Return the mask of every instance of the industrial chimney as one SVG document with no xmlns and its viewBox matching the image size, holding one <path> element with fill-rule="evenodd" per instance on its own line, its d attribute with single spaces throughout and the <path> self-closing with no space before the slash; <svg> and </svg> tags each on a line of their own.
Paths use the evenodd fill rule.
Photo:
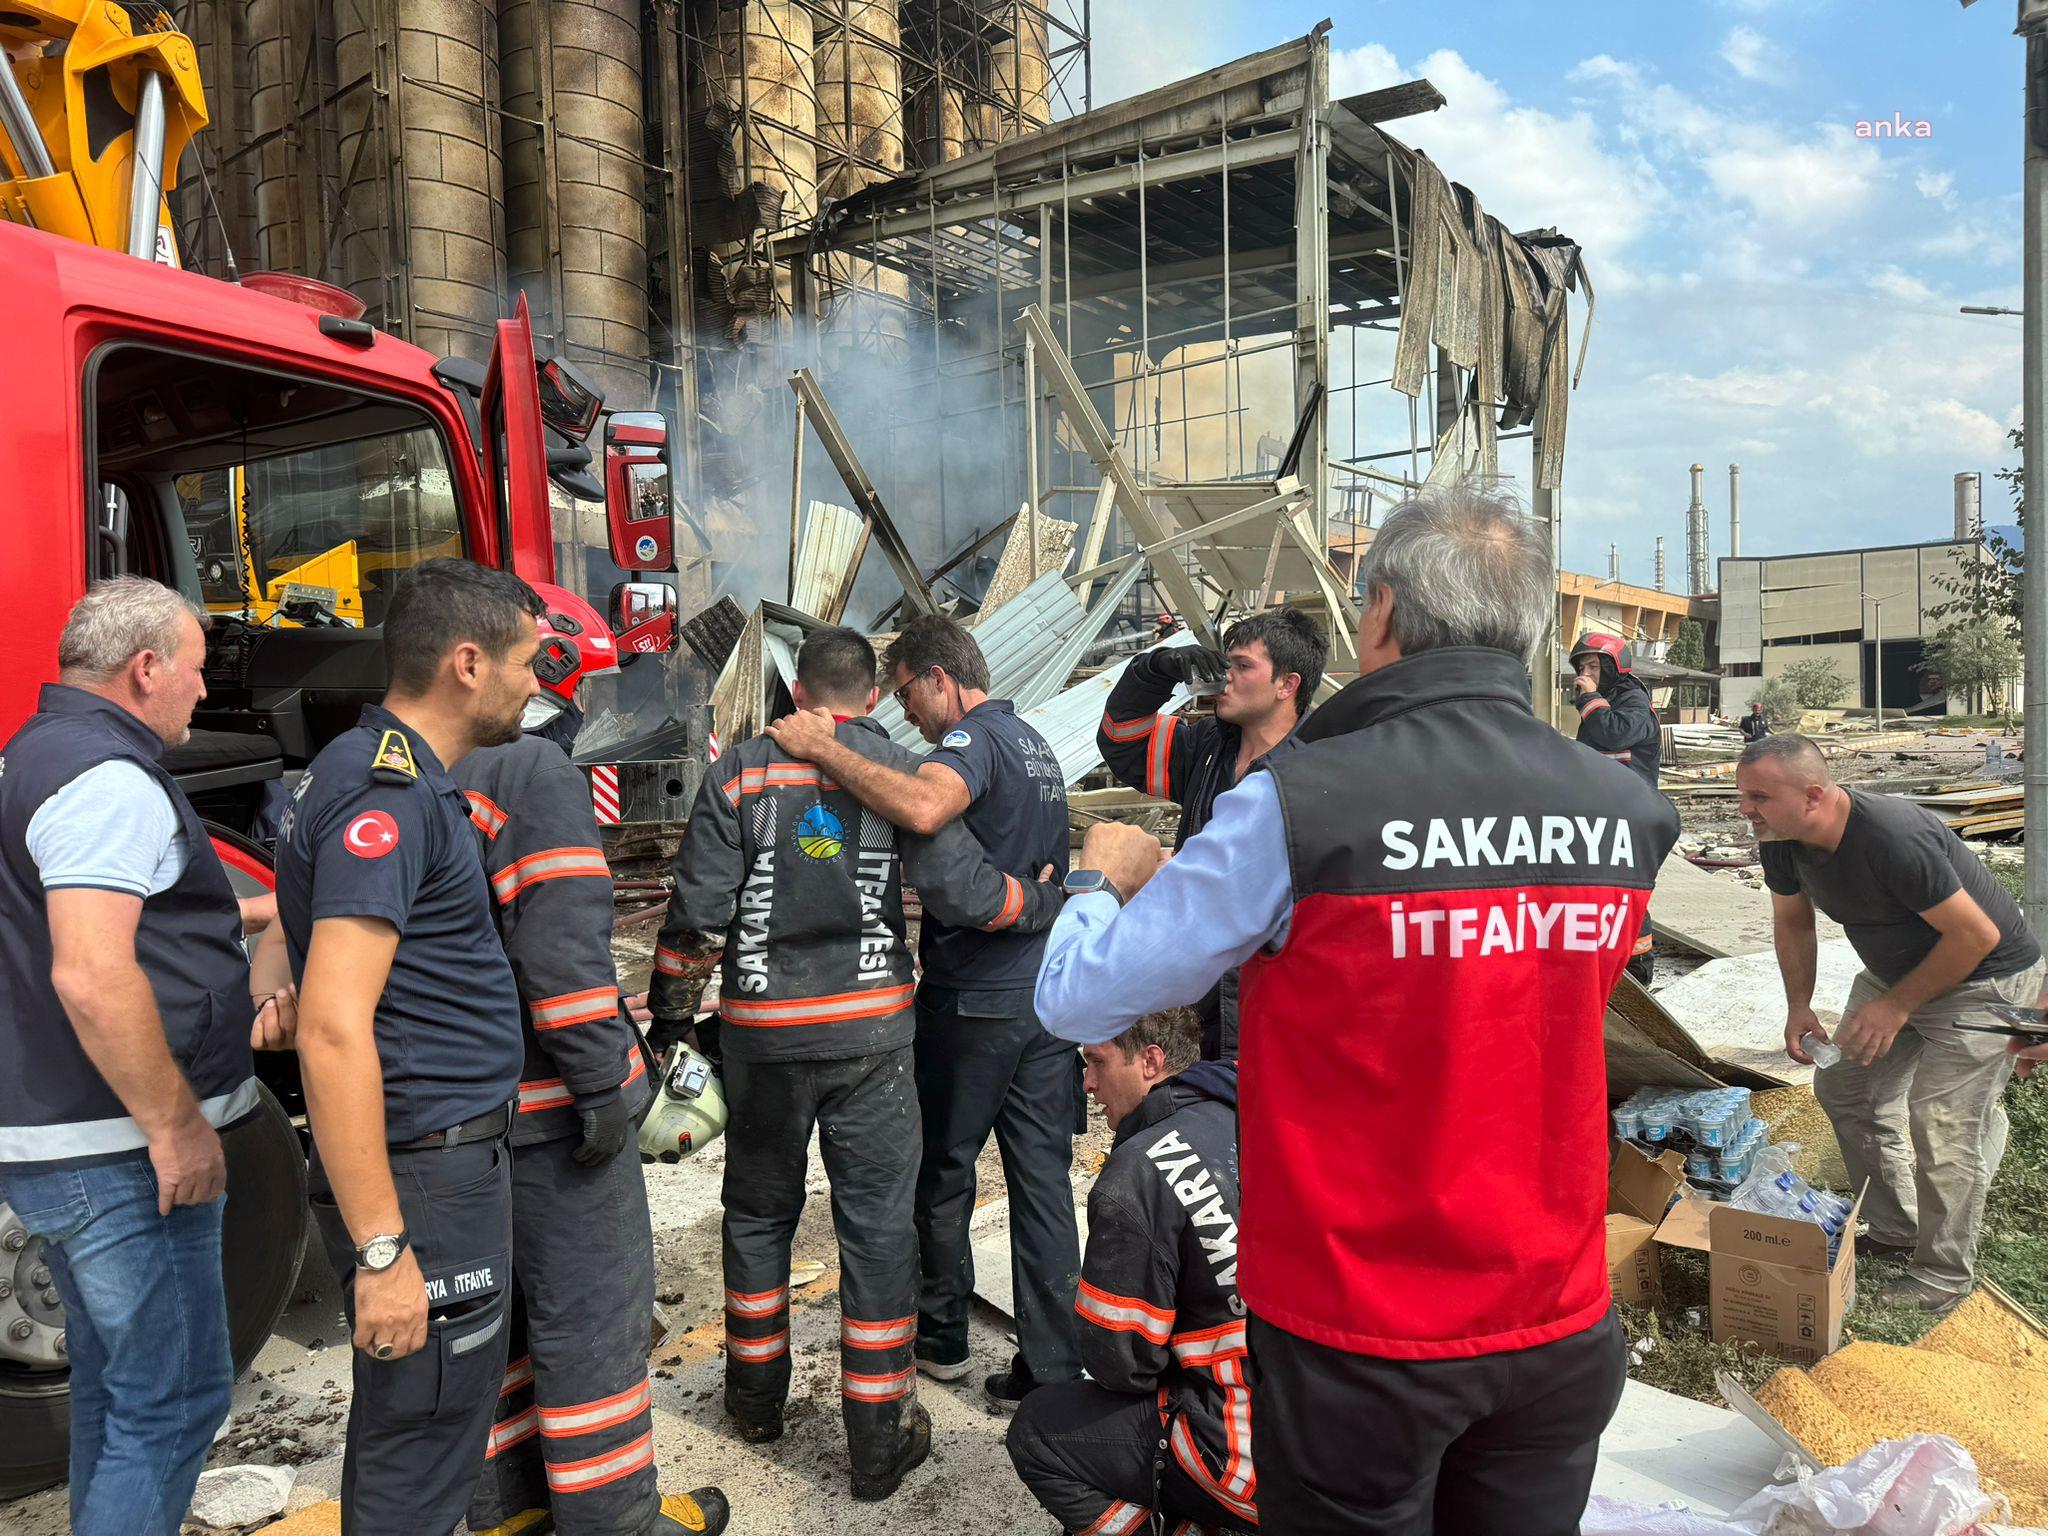
<svg viewBox="0 0 2048 1536">
<path fill-rule="evenodd" d="M 1731 463 L 1729 467 L 1729 503 L 1730 537 L 1729 554 L 1731 558 L 1740 557 L 1740 472 L 1739 465 Z"/>
<path fill-rule="evenodd" d="M 1620 568 L 1617 545 L 1611 542 L 1609 556 L 1609 569 L 1608 582 L 1613 583 L 1618 583 L 1620 579 Z"/>
<path fill-rule="evenodd" d="M 1708 591 L 1707 516 L 1703 498 L 1704 465 L 1695 462 L 1690 468 L 1691 482 L 1691 499 L 1687 512 L 1687 554 L 1689 591 L 1695 595 Z"/>
<path fill-rule="evenodd" d="M 1662 591 L 1666 589 L 1666 574 L 1664 540 L 1663 535 L 1658 535 L 1655 540 L 1654 573 L 1654 585 L 1657 590 Z"/>
<path fill-rule="evenodd" d="M 1954 537 L 1959 542 L 1973 541 L 1982 535 L 1981 508 L 1981 476 L 1974 472 L 1957 473 L 1954 478 L 1954 506 L 1955 524 Z"/>
</svg>

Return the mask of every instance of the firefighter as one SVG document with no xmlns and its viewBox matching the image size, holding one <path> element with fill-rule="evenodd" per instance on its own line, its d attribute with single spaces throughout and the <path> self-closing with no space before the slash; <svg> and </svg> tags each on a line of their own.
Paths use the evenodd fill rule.
<svg viewBox="0 0 2048 1536">
<path fill-rule="evenodd" d="M 1078 1052 L 1041 1030 L 1032 1008 L 1032 989 L 1045 943 L 1044 935 L 981 932 L 931 916 L 921 925 L 916 1064 L 925 1139 L 916 1200 L 920 1266 L 917 1369 L 942 1382 L 960 1381 L 973 1369 L 968 1330 L 975 1281 L 969 1226 L 975 1203 L 978 1161 L 992 1133 L 997 1140 L 1010 1207 L 1018 1348 L 1010 1369 L 983 1378 L 984 1395 L 1007 1410 L 1038 1384 L 1076 1379 L 1081 1373 L 1073 1309 L 1081 1246 L 1070 1180 L 1073 1135 L 1087 1127 Z M 1070 847 L 1064 771 L 1050 744 L 1005 699 L 989 697 L 990 667 L 972 633 L 947 614 L 924 614 L 909 622 L 882 656 L 883 671 L 906 718 L 935 749 L 908 770 L 849 751 L 822 714 L 798 710 L 767 731 L 781 749 L 819 767 L 869 809 L 906 829 L 930 835 L 958 817 L 998 869 L 1028 880 L 1047 867 L 1064 876 Z"/>
<path fill-rule="evenodd" d="M 362 1536 L 445 1536 L 464 1515 L 483 1458 L 504 1373 L 512 1224 L 508 1135 L 522 1061 L 517 987 L 494 930 L 490 893 L 462 793 L 442 765 L 517 737 L 523 708 L 536 689 L 533 592 L 515 576 L 456 559 L 425 561 L 397 583 L 382 629 L 390 685 L 383 701 L 323 749 L 297 783 L 276 843 L 279 920 L 300 998 L 298 1046 L 313 1146 L 309 1182 L 314 1219 L 339 1277 L 356 1349 L 341 1494 L 344 1528 Z"/>
<path fill-rule="evenodd" d="M 497 927 L 517 985 L 525 1057 L 512 1127 L 513 1293 L 508 1364 L 468 1525 L 486 1536 L 559 1531 L 565 1536 L 632 1536 L 680 1530 L 717 1533 L 728 1523 L 727 1502 L 716 1488 L 664 1497 L 657 1487 L 645 1342 L 654 1300 L 652 1235 L 645 1187 L 633 1132 L 651 1091 L 638 1030 L 621 1010 L 612 954 L 613 891 L 587 783 L 553 736 L 586 677 L 618 668 L 612 636 L 595 610 L 559 587 L 537 586 L 546 606 L 535 665 L 542 689 L 527 704 L 518 741 L 472 752 L 456 766 L 493 893 Z"/>
<path fill-rule="evenodd" d="M 1110 693 L 1096 739 L 1105 764 L 1120 781 L 1147 794 L 1175 801 L 1182 808 L 1175 845 L 1178 849 L 1210 820 L 1216 798 L 1264 761 L 1280 757 L 1297 745 L 1295 731 L 1321 681 L 1328 641 L 1308 615 L 1291 606 L 1242 619 L 1224 633 L 1221 652 L 1194 646 L 1161 647 L 1134 657 Z M 1236 1059 L 1237 976 L 1233 971 L 1196 1005 L 1203 1022 L 1202 1056 L 1206 1059 Z M 1178 685 L 1215 695 L 1214 717 L 1183 718 L 1158 712 Z"/>
<path fill-rule="evenodd" d="M 1618 765 L 1594 762 L 1531 713 L 1527 664 L 1556 601 L 1547 539 L 1511 503 L 1462 487 L 1428 490 L 1383 520 L 1365 560 L 1358 679 L 1315 711 L 1301 749 L 1220 797 L 1214 821 L 1166 864 L 1143 829 L 1107 821 L 1088 830 L 1040 976 L 1036 1004 L 1048 1030 L 1082 1043 L 1112 1039 L 1143 1015 L 1198 994 L 1233 964 L 1245 966 L 1239 1287 L 1248 1312 L 1262 1526 L 1293 1536 L 1569 1536 L 1579 1530 L 1601 1434 L 1621 1395 L 1627 1357 L 1609 1292 L 1600 1231 L 1608 1187 L 1602 1023 L 1660 864 L 1678 837 L 1677 812 Z M 1545 1126 L 1540 1160 L 1473 1158 L 1490 1127 Z"/>
<path fill-rule="evenodd" d="M 1633 675 L 1633 649 L 1615 635 L 1591 633 L 1580 636 L 1572 649 L 1573 689 L 1580 716 L 1578 740 L 1594 750 L 1629 767 L 1653 791 L 1658 789 L 1662 735 L 1648 689 Z M 1653 927 L 1647 909 L 1626 970 L 1640 985 L 1649 986 L 1654 974 Z"/>
<path fill-rule="evenodd" d="M 1089 1237 L 1077 1298 L 1082 1358 L 1091 1380 L 1050 1385 L 1025 1398 L 1006 1442 L 1015 1468 L 1035 1497 L 1071 1533 L 1132 1536 L 1154 1519 L 1237 1528 L 1257 1525 L 1244 1307 L 1237 1290 L 1237 1072 L 1232 1064 L 1198 1061 L 1201 1021 L 1185 1006 L 1145 1016 L 1113 1040 L 1085 1048 L 1087 1089 L 1102 1107 L 1116 1140 L 1089 1198 Z"/>
<path fill-rule="evenodd" d="M 1000 873 L 962 825 L 950 823 L 928 839 L 900 832 L 815 767 L 792 759 L 763 734 L 727 753 L 702 782 L 675 866 L 675 888 L 656 954 L 650 1038 L 662 1044 L 688 1030 L 713 967 L 722 958 L 720 1020 L 701 1026 L 699 1040 L 722 1063 L 729 1112 L 723 1220 L 727 1340 L 726 1409 L 750 1443 L 779 1438 L 790 1378 L 790 1246 L 803 1206 L 808 1143 L 818 1126 L 842 1260 L 841 1385 L 855 1499 L 885 1500 L 930 1452 L 930 1419 L 914 1398 L 918 1247 L 913 1217 L 922 1125 L 913 1066 L 913 970 L 901 894 L 907 876 L 932 920 L 997 932 L 1042 931 L 1060 909 L 1056 888 Z M 847 751 L 904 772 L 917 762 L 867 717 L 878 697 L 874 649 L 855 630 L 816 631 L 799 653 L 794 698 L 799 709 L 828 711 Z"/>
</svg>

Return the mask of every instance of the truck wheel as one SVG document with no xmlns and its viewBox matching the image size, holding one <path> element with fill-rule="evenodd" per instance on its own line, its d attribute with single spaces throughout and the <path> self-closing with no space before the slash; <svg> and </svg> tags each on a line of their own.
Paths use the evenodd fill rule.
<svg viewBox="0 0 2048 1536">
<path fill-rule="evenodd" d="M 295 1286 L 306 1224 L 306 1167 L 298 1136 L 278 1100 L 259 1084 L 260 1108 L 223 1136 L 229 1191 L 223 1234 L 225 1290 L 231 1348 L 237 1374 L 248 1365 L 271 1333 Z M 51 1284 L 40 1241 L 27 1235 L 4 1202 L 0 1202 L 0 1281 L 9 1289 L 0 1300 L 0 1500 L 16 1498 L 63 1480 L 67 1470 L 69 1391 L 61 1305 Z"/>
</svg>

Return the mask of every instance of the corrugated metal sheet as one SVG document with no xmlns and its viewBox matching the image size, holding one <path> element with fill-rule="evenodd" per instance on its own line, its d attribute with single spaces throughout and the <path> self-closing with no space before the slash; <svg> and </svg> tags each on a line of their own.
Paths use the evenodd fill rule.
<svg viewBox="0 0 2048 1536">
<path fill-rule="evenodd" d="M 1023 714 L 1057 695 L 1065 686 L 1088 646 L 1092 644 L 1118 605 L 1136 583 L 1144 568 L 1144 560 L 1138 555 L 1127 557 L 1119 574 L 1100 591 L 1086 617 L 1063 637 L 1059 646 L 1032 678 L 1012 696 L 1017 710 Z"/>
<path fill-rule="evenodd" d="M 1064 782 L 1070 788 L 1103 764 L 1097 741 L 1097 730 L 1104 713 L 1108 696 L 1132 658 L 1126 658 L 1112 667 L 1056 695 L 1020 716 L 1046 739 L 1062 766 Z M 1189 698 L 1184 687 L 1177 688 L 1161 707 L 1160 713 L 1172 713 Z M 1183 630 L 1150 649 L 1195 644 L 1193 636 Z"/>
<path fill-rule="evenodd" d="M 1060 573 L 1048 573 L 1000 608 L 972 631 L 989 666 L 991 697 L 1016 699 L 1061 652 L 1063 641 L 1089 622 L 1089 616 Z M 907 749 L 922 752 L 927 746 L 892 698 L 886 696 L 873 715 L 895 741 Z M 1107 608 L 1098 608 L 1097 631 L 1107 619 Z M 1054 681 L 1054 688 L 1065 681 L 1064 672 Z"/>
<path fill-rule="evenodd" d="M 810 503 L 796 572 L 795 589 L 790 605 L 814 617 L 823 618 L 852 573 L 848 570 L 857 550 L 864 521 L 857 511 L 816 500 Z"/>
</svg>

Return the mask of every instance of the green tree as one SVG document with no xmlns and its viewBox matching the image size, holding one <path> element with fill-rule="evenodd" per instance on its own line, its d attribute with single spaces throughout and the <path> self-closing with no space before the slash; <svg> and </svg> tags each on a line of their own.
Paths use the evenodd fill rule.
<svg viewBox="0 0 2048 1536">
<path fill-rule="evenodd" d="M 1794 729 L 1801 719 L 1802 709 L 1794 687 L 1781 675 L 1767 681 L 1752 698 L 1762 706 L 1762 713 L 1775 729 Z"/>
<path fill-rule="evenodd" d="M 1937 621 L 1953 619 L 1995 619 L 2003 622 L 2013 637 L 2021 633 L 2024 589 L 2024 549 L 1996 532 L 1986 532 L 1984 541 L 1989 559 L 1974 561 L 1962 571 L 1933 575 L 1933 584 L 1950 596 L 1927 609 L 1928 617 Z M 2024 533 L 2023 466 L 1995 471 L 1995 478 L 2006 483 L 2010 494 L 2013 520 Z M 2023 450 L 2024 429 L 2013 429 L 2007 434 L 2015 451 Z"/>
<path fill-rule="evenodd" d="M 1788 665 L 1780 675 L 1791 689 L 1798 705 L 1805 709 L 1826 709 L 1836 706 L 1849 693 L 1849 682 L 1837 671 L 1832 659 L 1810 658 Z"/>
<path fill-rule="evenodd" d="M 1687 619 L 1681 621 L 1678 632 L 1668 648 L 1665 660 L 1670 665 L 1697 671 L 1706 671 L 1706 655 L 1704 627 L 1698 620 Z M 1696 684 L 1680 685 L 1675 692 L 1676 702 L 1682 706 L 1697 706 L 1706 703 L 1707 688 Z"/>
<path fill-rule="evenodd" d="M 2002 697 L 2009 680 L 2021 674 L 2024 665 L 2021 649 L 2010 627 L 1996 616 L 1959 619 L 1943 629 L 1927 642 L 1921 671 L 1939 674 L 1946 692 L 1974 696 L 1979 692 Z"/>
</svg>

